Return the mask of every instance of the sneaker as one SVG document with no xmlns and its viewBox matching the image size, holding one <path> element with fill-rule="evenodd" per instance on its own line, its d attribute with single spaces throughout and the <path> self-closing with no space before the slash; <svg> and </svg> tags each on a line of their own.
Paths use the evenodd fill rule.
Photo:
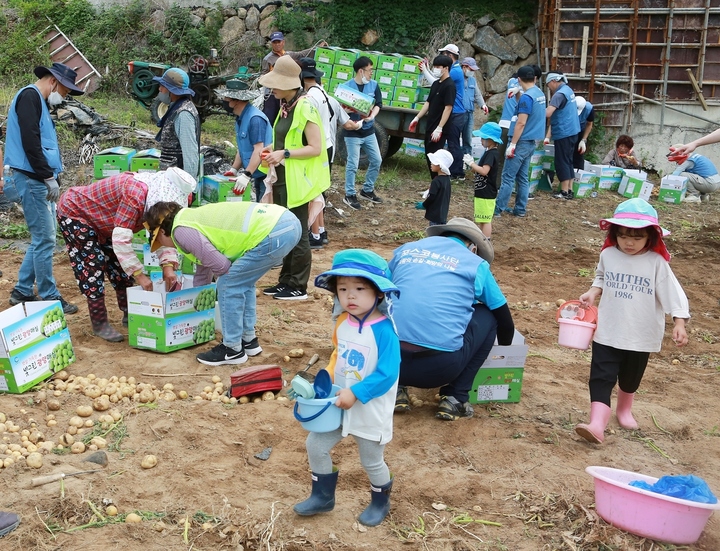
<svg viewBox="0 0 720 551">
<path fill-rule="evenodd" d="M 238 351 L 228 347 L 221 343 L 210 350 L 206 352 L 201 353 L 196 356 L 197 361 L 203 364 L 212 366 L 229 365 L 236 365 L 245 363 L 247 361 L 248 357 L 243 350 Z"/>
<path fill-rule="evenodd" d="M 696 195 L 692 195 L 688 194 L 683 200 L 682 202 L 687 203 L 698 203 L 702 202 L 700 197 Z"/>
<path fill-rule="evenodd" d="M 14 513 L 4 512 L 0 512 L 0 538 L 8 534 L 14 530 L 18 526 L 20 522 L 20 516 Z"/>
<path fill-rule="evenodd" d="M 20 293 L 17 289 L 13 289 L 9 298 L 9 303 L 14 306 L 21 303 L 34 301 L 41 300 L 35 295 L 27 296 Z"/>
<path fill-rule="evenodd" d="M 371 201 L 372 203 L 376 203 L 377 204 L 383 203 L 382 199 L 376 195 L 374 191 L 368 192 L 370 193 L 363 191 L 365 190 L 361 190 L 360 195 L 361 197 Z"/>
<path fill-rule="evenodd" d="M 79 308 L 75 305 L 68 302 L 60 296 L 53 298 L 47 300 L 56 300 L 60 302 L 64 313 L 68 315 L 77 313 Z"/>
<path fill-rule="evenodd" d="M 465 181 L 465 175 L 457 175 L 451 177 L 451 181 L 455 181 L 460 182 Z"/>
<path fill-rule="evenodd" d="M 395 404 L 394 409 L 394 413 L 403 413 L 411 410 L 410 405 L 409 396 L 407 391 L 407 387 L 403 386 L 398 386 L 397 391 Z"/>
<path fill-rule="evenodd" d="M 554 197 L 552 198 L 569 200 L 574 198 L 574 195 L 572 191 L 559 191 L 552 196 Z"/>
<path fill-rule="evenodd" d="M 532 200 L 536 199 L 536 195 L 532 193 L 528 195 L 528 200 Z"/>
<path fill-rule="evenodd" d="M 436 418 L 443 420 L 454 421 L 462 417 L 468 418 L 473 417 L 474 413 L 472 406 L 468 403 L 461 403 L 455 398 L 451 396 L 443 396 L 439 404 Z"/>
<path fill-rule="evenodd" d="M 310 249 L 316 250 L 321 249 L 323 248 L 323 244 L 322 237 L 321 237 L 317 239 L 314 238 L 310 232 L 308 236 L 310 247 Z"/>
<path fill-rule="evenodd" d="M 329 240 L 328 236 L 327 231 L 323 231 L 320 235 L 321 240 L 324 245 L 327 244 L 329 244 Z"/>
<path fill-rule="evenodd" d="M 288 286 L 273 295 L 273 299 L 284 300 L 306 300 L 308 297 L 306 292 L 301 290 L 295 289 Z"/>
<path fill-rule="evenodd" d="M 249 356 L 256 356 L 262 353 L 262 349 L 260 345 L 257 337 L 256 337 L 249 341 L 242 340 L 242 346 L 245 353 Z"/>
<path fill-rule="evenodd" d="M 352 195 L 350 196 L 345 196 L 343 200 L 344 203 L 354 210 L 361 210 L 362 206 L 358 200 L 356 195 Z"/>
<path fill-rule="evenodd" d="M 263 294 L 269 296 L 273 296 L 279 292 L 284 290 L 286 287 L 286 285 L 280 283 L 276 285 L 268 288 L 263 289 Z"/>
<path fill-rule="evenodd" d="M 526 213 L 518 213 L 514 211 L 513 210 L 512 215 L 519 218 L 523 218 L 526 217 Z"/>
<path fill-rule="evenodd" d="M 565 200 L 573 200 L 575 196 L 574 197 L 574 193 L 572 190 L 568 190 L 567 194 L 565 198 L 567 199 Z"/>
<path fill-rule="evenodd" d="M 701 202 L 705 203 L 710 201 L 710 194 L 701 194 L 700 196 Z M 1 272 L 0 274 L 1 276 Z"/>
</svg>

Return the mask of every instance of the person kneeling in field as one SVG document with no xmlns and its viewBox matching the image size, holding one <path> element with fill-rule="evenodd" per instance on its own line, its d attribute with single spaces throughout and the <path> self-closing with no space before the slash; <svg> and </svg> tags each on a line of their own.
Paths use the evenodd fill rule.
<svg viewBox="0 0 720 551">
<path fill-rule="evenodd" d="M 175 203 L 161 202 L 150 208 L 145 217 L 145 226 L 151 233 L 151 252 L 163 247 L 175 248 L 184 254 L 186 258 L 198 264 L 193 283 L 195 287 L 209 284 L 216 277 L 223 341 L 209 351 L 198 354 L 196 358 L 200 363 L 214 366 L 246 363 L 248 355 L 255 356 L 263 352 L 255 333 L 256 313 L 255 283 L 266 273 L 283 259 L 297 244 L 305 231 L 297 217 L 287 209 L 278 205 L 249 202 L 230 202 L 209 204 L 198 208 L 182 208 Z"/>
</svg>

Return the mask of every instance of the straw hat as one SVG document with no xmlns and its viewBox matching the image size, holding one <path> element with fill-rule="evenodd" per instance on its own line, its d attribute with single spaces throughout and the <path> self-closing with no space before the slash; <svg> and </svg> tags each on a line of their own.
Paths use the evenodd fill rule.
<svg viewBox="0 0 720 551">
<path fill-rule="evenodd" d="M 450 233 L 455 233 L 463 236 L 475 244 L 477 248 L 476 254 L 491 264 L 494 257 L 494 251 L 490 241 L 472 221 L 459 217 L 454 217 L 445 224 L 429 226 L 426 230 L 426 235 L 431 236 L 441 236 Z"/>
<path fill-rule="evenodd" d="M 301 88 L 301 83 L 300 78 L 301 68 L 293 58 L 288 55 L 284 55 L 279 57 L 272 71 L 264 75 L 259 78 L 259 84 L 267 88 L 282 90 L 291 90 Z"/>
</svg>

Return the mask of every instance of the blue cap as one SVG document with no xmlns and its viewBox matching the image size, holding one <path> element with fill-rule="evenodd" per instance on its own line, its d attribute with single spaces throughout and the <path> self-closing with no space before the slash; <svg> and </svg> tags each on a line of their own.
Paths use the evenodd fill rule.
<svg viewBox="0 0 720 551">
<path fill-rule="evenodd" d="M 502 130 L 498 123 L 492 122 L 487 122 L 478 130 L 473 132 L 473 135 L 477 135 L 483 139 L 488 139 L 493 141 L 498 144 L 502 144 L 502 136 L 501 138 Z"/>
<path fill-rule="evenodd" d="M 364 278 L 373 282 L 382 293 L 395 293 L 398 297 L 401 291 L 391 282 L 391 275 L 387 261 L 374 252 L 363 249 L 348 249 L 335 254 L 331 270 L 324 272 L 316 277 L 315 282 L 316 287 L 329 290 L 329 279 L 336 276 L 359 277 Z"/>
</svg>

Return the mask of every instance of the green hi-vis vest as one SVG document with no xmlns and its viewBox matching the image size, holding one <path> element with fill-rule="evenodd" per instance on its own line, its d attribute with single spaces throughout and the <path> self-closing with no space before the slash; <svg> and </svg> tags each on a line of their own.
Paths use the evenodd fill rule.
<svg viewBox="0 0 720 551">
<path fill-rule="evenodd" d="M 195 229 L 207 238 L 217 250 L 232 262 L 241 257 L 247 251 L 255 247 L 272 232 L 279 219 L 287 209 L 278 205 L 247 202 L 225 202 L 205 205 L 198 208 L 183 208 L 175 217 L 172 230 L 173 235 L 177 227 L 182 226 Z M 177 249 L 193 262 L 200 264 L 191 251 L 184 251 L 172 237 Z"/>
</svg>

